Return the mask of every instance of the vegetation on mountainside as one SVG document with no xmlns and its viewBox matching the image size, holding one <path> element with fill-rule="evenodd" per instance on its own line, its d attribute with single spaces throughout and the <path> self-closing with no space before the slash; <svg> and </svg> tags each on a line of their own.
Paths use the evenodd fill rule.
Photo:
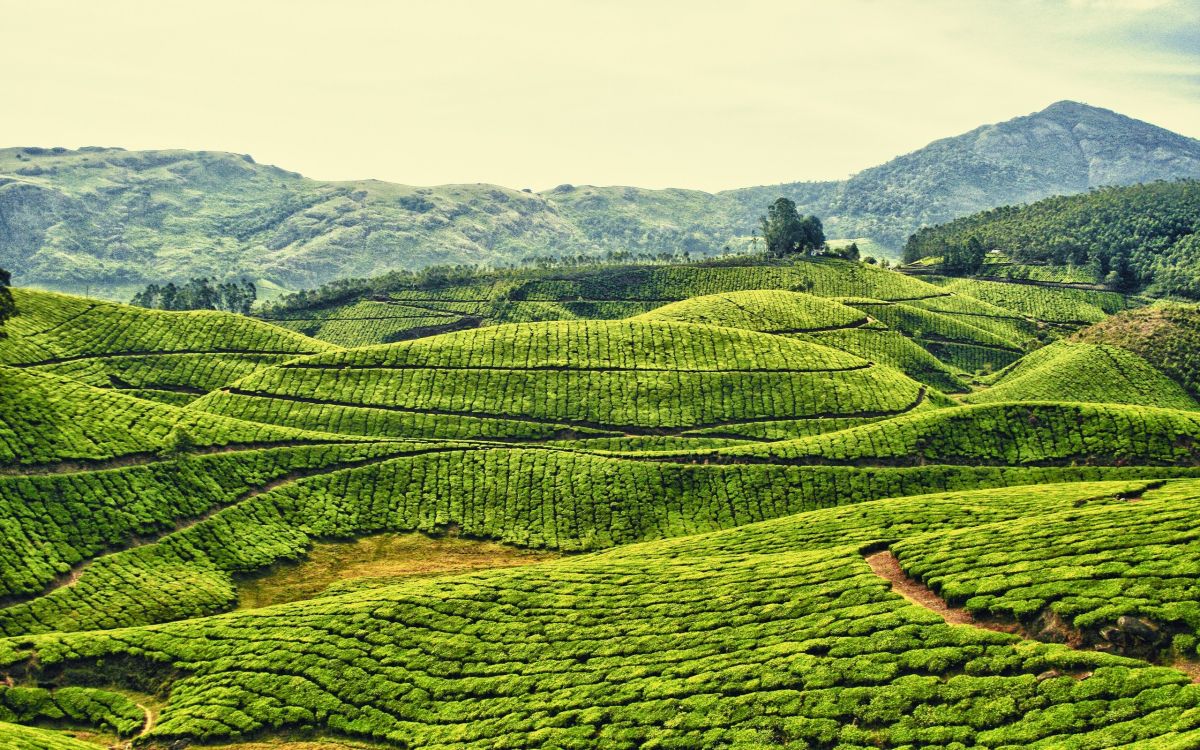
<svg viewBox="0 0 1200 750">
<path fill-rule="evenodd" d="M 227 445 L 289 442 L 313 437 L 296 430 L 193 411 L 124 394 L 96 388 L 69 378 L 33 371 L 0 367 L 0 466 L 33 465 L 64 461 L 101 461 L 129 455 L 153 453 L 162 450 L 183 431 L 197 447 L 216 448 Z"/>
<path fill-rule="evenodd" d="M 1152 658 L 1163 652 L 1195 659 L 1200 641 L 1200 605 L 1195 594 L 1200 578 L 1200 544 L 1197 540 L 1197 485 L 1188 482 L 1130 497 L 1126 502 L 1092 505 L 977 526 L 942 535 L 935 543 L 929 536 L 899 541 L 893 547 L 905 570 L 929 583 L 950 601 L 960 603 L 973 612 L 1022 621 L 1066 639 L 1076 638 L 1093 647 Z"/>
<path fill-rule="evenodd" d="M 944 225 L 920 229 L 905 246 L 905 262 L 938 255 L 950 259 L 965 246 L 1001 252 L 1018 263 L 1044 263 L 1089 268 L 1094 281 L 1116 290 L 1200 298 L 1200 182 L 1193 179 L 1095 190 L 1082 195 L 1049 198 L 1029 205 L 999 208 L 962 218 Z M 944 261 L 941 269 L 948 273 L 975 273 L 979 268 L 952 267 Z"/>
<path fill-rule="evenodd" d="M 114 732 L 120 736 L 128 736 L 142 728 L 146 720 L 145 713 L 132 699 L 119 693 L 84 687 L 66 687 L 53 691 L 38 687 L 12 686 L 0 685 L 0 721 L 7 722 L 93 727 Z"/>
<path fill-rule="evenodd" d="M 314 738 L 353 739 L 397 747 L 591 746 L 880 748 L 1181 748 L 1200 742 L 1200 691 L 1183 672 L 1150 664 L 1200 657 L 1195 533 L 1200 524 L 1200 410 L 1184 386 L 1192 308 L 1162 305 L 1122 313 L 1072 339 L 1038 346 L 1127 304 L 1119 294 L 904 276 L 865 264 L 808 257 L 787 262 L 528 269 L 372 280 L 317 310 L 293 300 L 277 306 L 280 324 L 361 344 L 403 334 L 413 340 L 344 350 L 262 321 L 211 311 L 163 312 L 16 289 L 21 311 L 0 351 L 0 536 L 0 743 L 78 750 L 41 728 L 81 726 L 154 744 Z M 382 534 L 420 534 L 423 545 L 507 545 L 523 558 L 560 557 L 531 569 L 475 570 L 430 578 L 351 579 L 326 590 L 331 574 L 306 575 L 330 547 Z M 1007 619 L 1018 635 L 953 625 L 897 595 L 863 558 L 887 547 L 913 576 L 981 618 Z M 1147 332 L 1174 340 L 1155 361 Z M 167 392 L 188 397 L 184 407 L 152 402 Z M 410 572 L 400 559 L 381 561 L 379 571 Z M 969 390 L 959 404 L 938 390 Z"/>
<path fill-rule="evenodd" d="M 1084 342 L 1117 346 L 1133 352 L 1179 383 L 1194 397 L 1200 397 L 1200 307 L 1187 305 L 1157 304 L 1153 306 L 1121 313 L 1078 332 L 1073 338 Z"/>
<path fill-rule="evenodd" d="M 784 334 L 810 333 L 827 330 L 856 328 L 868 324 L 867 317 L 859 311 L 833 300 L 802 293 L 777 290 L 762 290 L 699 296 L 662 306 L 638 316 L 638 320 L 657 320 L 731 327 L 767 333 Z"/>
<path fill-rule="evenodd" d="M 797 439 L 721 449 L 706 457 L 710 460 L 775 460 L 806 464 L 914 465 L 943 464 L 1022 466 L 1127 465 L 1200 466 L 1200 413 L 1126 405 L 1061 402 L 1019 404 L 1005 403 L 923 411 L 834 432 Z"/>
<path fill-rule="evenodd" d="M 188 313 L 155 311 L 46 292 L 18 289 L 14 291 L 22 314 L 10 324 L 13 336 L 0 342 L 0 363 L 25 370 L 66 376 L 99 388 L 112 389 L 173 404 L 182 404 L 263 367 L 307 354 L 330 350 L 335 347 L 243 316 L 208 311 Z"/>
<path fill-rule="evenodd" d="M 236 154 L 180 151 L 132 152 L 109 148 L 0 148 L 0 266 L 18 271 L 18 282 L 126 299 L 144 286 L 221 273 L 220 282 L 249 277 L 262 287 L 303 288 L 342 278 L 443 264 L 507 265 L 528 257 L 702 257 L 752 249 L 751 235 L 764 206 L 781 196 L 793 201 L 802 213 L 827 217 L 825 232 L 834 237 L 867 238 L 895 251 L 914 230 L 989 208 L 1111 185 L 1200 176 L 1200 147 L 1196 141 L 1103 109 L 1063 101 L 1037 113 L 944 139 L 843 181 L 753 187 L 714 194 L 691 190 L 563 185 L 538 193 L 481 184 L 416 187 L 375 181 L 320 182 Z"/>
<path fill-rule="evenodd" d="M 97 750 L 94 743 L 72 738 L 57 732 L 2 722 L 0 722 L 0 737 L 3 737 L 9 750 Z"/>
<path fill-rule="evenodd" d="M 899 372 L 820 345 L 755 332 L 685 323 L 632 320 L 517 324 L 470 330 L 421 340 L 302 359 L 262 371 L 195 402 L 195 408 L 269 423 L 313 428 L 322 423 L 353 434 L 457 439 L 491 437 L 537 439 L 547 434 L 574 429 L 599 434 L 666 434 L 752 422 L 885 415 L 928 406 L 925 389 Z"/>
<path fill-rule="evenodd" d="M 284 300 L 267 312 L 273 322 L 344 346 L 384 342 L 497 323 L 546 320 L 604 319 L 677 314 L 669 303 L 679 301 L 685 320 L 706 295 L 783 291 L 832 298 L 872 321 L 854 330 L 799 334 L 898 369 L 926 384 L 948 391 L 966 391 L 962 373 L 998 370 L 1013 362 L 1023 351 L 1126 304 L 1122 295 L 1086 290 L 1033 289 L 1030 294 L 983 288 L 980 293 L 1001 303 L 995 305 L 970 295 L 971 290 L 955 291 L 873 266 L 820 257 L 751 264 L 733 258 L 717 263 L 678 266 L 585 268 L 570 270 L 467 273 L 419 279 L 397 276 L 341 285 Z M 703 322 L 757 328 L 727 305 L 704 312 Z M 334 302 L 342 303 L 310 308 L 312 301 Z"/>
</svg>

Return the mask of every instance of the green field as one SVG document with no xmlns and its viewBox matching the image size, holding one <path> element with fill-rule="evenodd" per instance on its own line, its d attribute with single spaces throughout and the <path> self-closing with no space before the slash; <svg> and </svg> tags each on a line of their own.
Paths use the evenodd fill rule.
<svg viewBox="0 0 1200 750">
<path fill-rule="evenodd" d="M 420 285 L 394 278 L 280 299 L 261 319 L 214 312 L 161 312 L 19 288 L 0 354 L 0 748 L 78 750 L 128 742 L 157 750 L 195 743 L 247 749 L 589 747 L 854 749 L 1195 748 L 1200 738 L 1200 415 L 1196 375 L 1196 307 L 1154 304 L 1110 292 L 910 276 L 867 264 L 817 258 L 798 261 L 466 271 Z"/>
</svg>

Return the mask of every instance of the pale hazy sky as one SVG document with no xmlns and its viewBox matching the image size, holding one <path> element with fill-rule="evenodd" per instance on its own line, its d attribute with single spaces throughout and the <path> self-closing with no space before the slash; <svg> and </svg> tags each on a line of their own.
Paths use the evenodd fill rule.
<svg viewBox="0 0 1200 750">
<path fill-rule="evenodd" d="M 840 178 L 941 137 L 1040 109 L 1059 99 L 1082 100 L 1200 138 L 1200 0 L 727 0 L 512 0 L 389 2 L 366 0 L 203 0 L 0 0 L 0 144 L 208 149 L 238 152 L 321 179 L 375 178 L 413 184 L 484 182 L 541 189 L 565 182 L 716 189 L 794 180 Z"/>
</svg>

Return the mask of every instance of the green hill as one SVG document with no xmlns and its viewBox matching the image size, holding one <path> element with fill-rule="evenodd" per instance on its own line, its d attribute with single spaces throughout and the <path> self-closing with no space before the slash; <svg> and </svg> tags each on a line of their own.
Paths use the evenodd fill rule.
<svg viewBox="0 0 1200 750">
<path fill-rule="evenodd" d="M 840 431 L 793 440 L 723 449 L 709 459 L 776 460 L 800 463 L 845 463 L 893 465 L 955 464 L 974 465 L 1123 465 L 1129 463 L 1168 466 L 1194 466 L 1200 459 L 1194 442 L 1200 434 L 1200 414 L 1170 409 L 1108 404 L 1045 403 L 1017 404 L 1000 403 L 920 412 Z"/>
<path fill-rule="evenodd" d="M 174 450 L 179 440 L 198 448 L 213 448 L 229 445 L 291 442 L 317 437 L 295 430 L 195 412 L 93 387 L 69 378 L 0 366 L 0 466 L 19 464 L 40 464 L 58 461 L 98 461 L 133 454 L 148 454 Z"/>
<path fill-rule="evenodd" d="M 801 293 L 776 290 L 766 290 L 701 296 L 663 306 L 637 317 L 642 320 L 656 320 L 724 326 L 777 334 L 811 333 L 825 330 L 854 328 L 869 324 L 868 318 L 860 312 L 835 301 Z"/>
<path fill-rule="evenodd" d="M 364 435 L 420 436 L 430 438 L 494 438 L 534 440 L 570 433 L 582 436 L 681 435 L 700 429 L 733 432 L 750 423 L 879 417 L 928 406 L 925 389 L 899 372 L 824 346 L 755 332 L 685 323 L 632 320 L 624 321 L 577 321 L 504 325 L 302 359 L 252 375 L 195 402 L 195 408 L 276 424 Z"/>
<path fill-rule="evenodd" d="M 1154 306 L 1122 313 L 1078 332 L 1074 338 L 1084 342 L 1117 346 L 1135 353 L 1182 385 L 1193 396 L 1200 396 L 1200 308 L 1193 306 L 1159 304 Z"/>
<path fill-rule="evenodd" d="M 1044 487 L 1038 492 L 965 495 L 882 502 L 854 509 L 866 523 L 854 537 L 828 538 L 846 529 L 844 509 L 817 511 L 767 524 L 520 569 L 420 581 L 265 609 L 154 627 L 107 632 L 50 634 L 0 643 L 0 663 L 38 675 L 103 673 L 112 664 L 133 665 L 130 679 L 171 692 L 172 698 L 146 740 L 196 739 L 211 742 L 303 728 L 409 747 L 478 747 L 510 744 L 632 746 L 650 741 L 669 747 L 783 744 L 823 747 L 1185 747 L 1196 740 L 1197 693 L 1183 673 L 1118 656 L 1022 641 L 1015 635 L 952 625 L 894 593 L 863 561 L 863 550 L 899 533 L 910 540 L 896 547 L 904 560 L 957 527 L 968 540 L 1023 517 L 1065 511 L 1085 516 L 1122 512 L 1128 494 L 1147 490 L 1130 485 Z M 940 517 L 925 529 L 896 530 L 886 519 L 909 519 L 930 506 Z"/>
<path fill-rule="evenodd" d="M 29 371 L 62 375 L 101 388 L 121 390 L 145 398 L 181 404 L 261 368 L 303 355 L 332 350 L 337 347 L 244 316 L 212 311 L 166 312 L 17 288 L 13 292 L 19 314 L 6 325 L 9 336 L 0 339 L 0 363 Z"/>
<path fill-rule="evenodd" d="M 1137 301 L 1111 292 L 910 276 L 867 264 L 821 259 L 443 271 L 336 283 L 271 305 L 268 321 L 219 312 L 168 313 L 19 288 L 0 363 L 0 747 L 70 750 L 129 742 L 147 748 L 208 744 L 239 750 L 305 750 L 359 744 L 382 748 L 560 747 L 803 748 L 818 750 L 1193 748 L 1200 740 L 1200 567 L 1200 407 L 1194 391 L 1195 307 L 1163 304 L 1124 310 Z M 309 586 L 284 604 L 263 607 L 246 592 L 277 593 L 301 578 Z"/>
<path fill-rule="evenodd" d="M 386 342 L 497 323 L 548 320 L 609 319 L 665 315 L 767 329 L 773 326 L 748 321 L 761 315 L 798 316 L 794 335 L 900 369 L 922 382 L 945 391 L 966 391 L 964 374 L 1003 369 L 1042 340 L 1068 333 L 1096 317 L 1070 322 L 1057 312 L 1082 306 L 1077 290 L 1041 289 L 1034 305 L 1023 295 L 987 290 L 1001 305 L 875 266 L 825 258 L 809 258 L 782 262 L 752 263 L 745 261 L 668 266 L 620 266 L 457 274 L 449 277 L 422 278 L 400 275 L 336 284 L 285 299 L 265 312 L 270 321 L 344 346 Z M 800 293 L 851 307 L 865 324 L 815 332 L 803 317 L 822 303 L 805 297 L 780 295 L 776 292 Z M 751 306 L 755 313 L 735 315 L 730 305 L 698 313 L 698 305 L 712 307 L 711 295 L 735 295 L 739 305 L 749 293 L 773 295 Z M 1119 294 L 1098 294 L 1086 302 L 1089 310 L 1118 309 L 1128 302 Z"/>
<path fill-rule="evenodd" d="M 966 397 L 966 401 L 980 403 L 1015 401 L 1068 401 L 1129 404 L 1181 409 L 1197 409 L 1200 405 L 1180 385 L 1147 363 L 1144 359 L 1128 350 L 1113 346 L 1060 341 L 1027 355 L 1008 369 L 1002 372 L 989 388 Z"/>
</svg>

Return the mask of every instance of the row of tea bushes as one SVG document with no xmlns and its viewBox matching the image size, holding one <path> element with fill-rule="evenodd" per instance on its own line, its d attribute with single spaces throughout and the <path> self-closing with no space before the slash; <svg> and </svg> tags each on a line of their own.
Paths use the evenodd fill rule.
<svg viewBox="0 0 1200 750">
<path fill-rule="evenodd" d="M 998 523 L 988 523 L 941 535 L 902 539 L 891 547 L 907 572 L 929 584 L 949 601 L 961 604 L 973 612 L 1030 623 L 1050 611 L 1074 628 L 1083 630 L 1083 639 L 1103 648 L 1143 649 L 1150 655 L 1165 649 L 1195 659 L 1200 633 L 1200 485 L 1184 482 L 1133 494 L 1124 502 L 1064 509 Z"/>
<path fill-rule="evenodd" d="M 867 324 L 866 316 L 861 312 L 835 301 L 809 294 L 779 290 L 758 290 L 701 296 L 662 306 L 640 316 L 639 319 L 702 324 L 745 329 L 768 333 L 801 333 L 816 330 L 854 327 Z"/>
<path fill-rule="evenodd" d="M 68 460 L 99 461 L 132 454 L 149 454 L 172 449 L 172 441 L 198 447 L 213 447 L 260 443 L 284 443 L 322 438 L 290 428 L 251 422 L 152 402 L 49 374 L 0 366 L 0 465 L 36 465 Z"/>
<path fill-rule="evenodd" d="M 234 576 L 302 555 L 314 538 L 350 538 L 383 531 L 420 531 L 436 534 L 451 526 L 467 537 L 492 539 L 527 547 L 585 551 L 730 527 L 822 507 L 924 492 L 1056 481 L 1137 478 L 1172 471 L 1140 468 L 1019 469 L 938 466 L 865 471 L 849 467 L 736 466 L 677 464 L 552 449 L 489 448 L 464 449 L 448 445 L 412 449 L 420 453 L 319 474 L 252 496 L 158 542 L 94 559 L 72 585 L 60 587 L 41 597 L 0 609 L 0 631 L 5 634 L 107 628 L 185 618 L 221 611 L 236 603 Z"/>
<path fill-rule="evenodd" d="M 864 465 L 912 465 L 941 463 L 979 465 L 1057 465 L 1074 464 L 1195 466 L 1200 460 L 1200 413 L 1179 410 L 1111 404 L 1043 403 L 1001 404 L 924 411 L 818 436 L 763 445 L 732 447 L 714 454 L 732 460 L 793 461 L 803 463 L 856 463 Z"/>
<path fill-rule="evenodd" d="M 3 722 L 26 724 L 44 724 L 91 727 L 114 732 L 119 736 L 128 736 L 142 729 L 146 719 L 145 713 L 131 698 L 119 693 L 92 688 L 70 686 L 56 690 L 27 686 L 0 686 L 0 746 L 7 747 Z"/>
<path fill-rule="evenodd" d="M 247 493 L 281 478 L 406 450 L 404 444 L 332 444 L 239 451 L 179 458 L 110 470 L 23 476 L 0 476 L 0 526 L 6 543 L 0 547 L 0 599 L 39 593 L 57 578 L 98 554 L 130 544 L 133 540 L 171 531 L 178 524 L 234 502 Z"/>
<path fill-rule="evenodd" d="M 78 664 L 101 670 L 109 660 L 136 658 L 187 672 L 169 686 L 170 700 L 146 740 L 216 742 L 267 732 L 322 732 L 420 748 L 573 747 L 662 748 L 787 746 L 865 750 L 873 748 L 983 748 L 1003 750 L 1064 748 L 1164 747 L 1196 740 L 1200 721 L 1200 689 L 1179 672 L 1124 658 L 1023 641 L 1007 634 L 946 624 L 936 615 L 907 603 L 870 572 L 855 544 L 809 552 L 778 549 L 741 557 L 708 556 L 700 536 L 692 548 L 661 555 L 590 556 L 526 568 L 441 578 L 149 628 L 36 636 L 0 643 L 0 665 L 39 672 Z"/>
<path fill-rule="evenodd" d="M 986 390 L 969 396 L 964 400 L 977 403 L 1025 401 L 1058 401 L 1066 399 L 1080 402 L 1113 403 L 1191 410 L 1200 408 L 1200 404 L 1179 385 L 1132 352 L 1115 346 L 1059 341 L 1027 355 L 999 375 Z"/>
<path fill-rule="evenodd" d="M 172 352 L 314 353 L 334 349 L 330 345 L 254 319 L 229 313 L 210 311 L 167 312 L 80 298 L 54 293 L 19 288 L 12 290 L 18 313 L 6 327 L 9 335 L 0 342 L 0 363 L 29 365 L 47 361 L 130 354 L 150 354 Z"/>
</svg>

